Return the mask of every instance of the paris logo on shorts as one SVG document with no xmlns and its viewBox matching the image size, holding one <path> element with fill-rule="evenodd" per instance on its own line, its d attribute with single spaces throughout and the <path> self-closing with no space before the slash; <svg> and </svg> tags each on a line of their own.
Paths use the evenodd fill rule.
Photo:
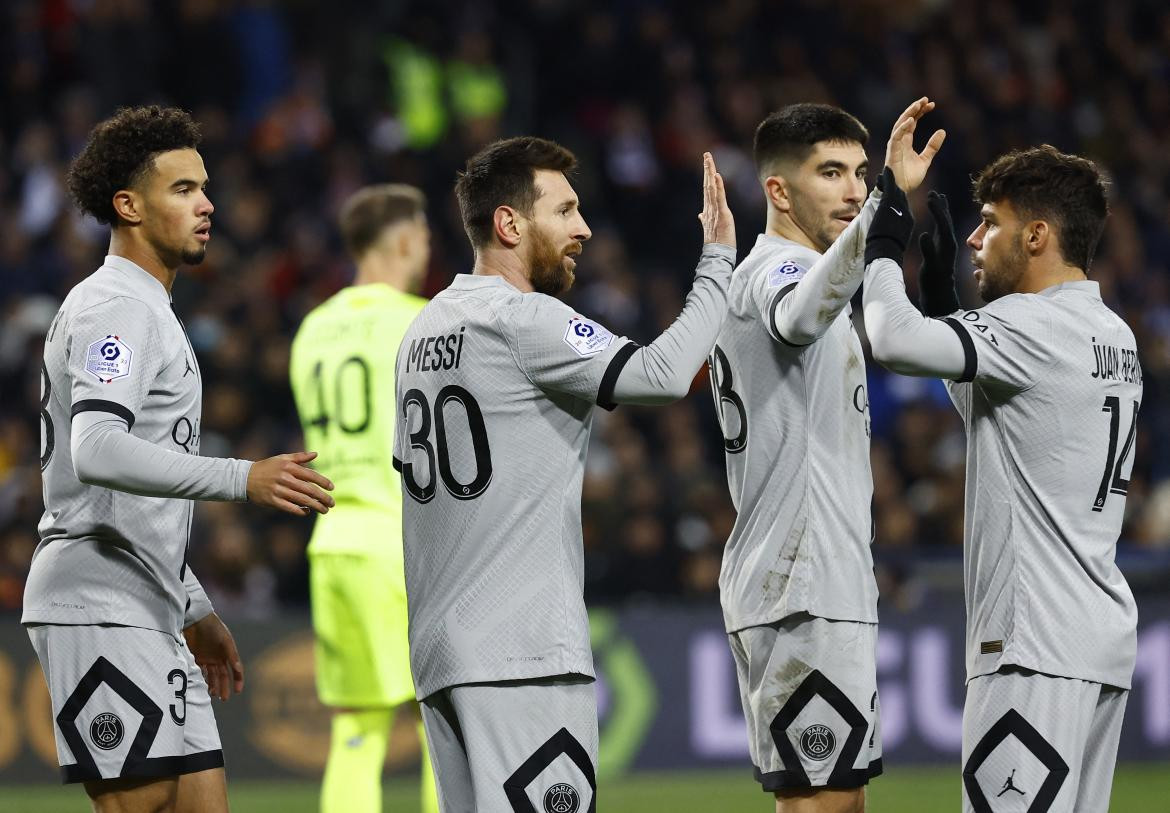
<svg viewBox="0 0 1170 813">
<path fill-rule="evenodd" d="M 835 747 L 835 736 L 830 728 L 822 724 L 813 724 L 805 729 L 800 738 L 800 747 L 804 754 L 809 758 L 816 761 L 823 761 L 833 754 Z"/>
<path fill-rule="evenodd" d="M 572 785 L 565 783 L 558 783 L 549 788 L 544 795 L 543 801 L 545 813 L 577 813 L 580 806 L 580 798 L 576 790 Z"/>
<path fill-rule="evenodd" d="M 115 748 L 122 742 L 124 734 L 124 726 L 119 717 L 109 712 L 103 712 L 94 717 L 90 725 L 90 737 L 95 746 L 103 750 L 110 750 Z"/>
</svg>

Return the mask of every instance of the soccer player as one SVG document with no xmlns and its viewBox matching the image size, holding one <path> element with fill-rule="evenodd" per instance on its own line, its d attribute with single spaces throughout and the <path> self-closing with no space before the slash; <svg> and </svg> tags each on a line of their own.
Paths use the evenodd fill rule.
<svg viewBox="0 0 1170 813">
<path fill-rule="evenodd" d="M 194 499 L 248 501 L 299 514 L 329 511 L 328 479 L 304 466 L 313 453 L 286 454 L 257 462 L 199 457 L 201 375 L 195 354 L 171 302 L 170 291 L 179 267 L 202 262 L 210 234 L 212 205 L 206 194 L 207 175 L 199 152 L 199 128 L 185 112 L 173 108 L 143 107 L 123 110 L 96 126 L 68 173 L 69 188 L 80 210 L 111 226 L 110 252 L 102 266 L 70 291 L 47 332 L 42 368 L 41 461 L 45 507 L 24 596 L 23 618 L 48 684 L 55 721 L 56 745 L 64 782 L 82 782 L 97 811 L 226 811 L 228 806 L 221 748 L 210 700 L 243 690 L 243 668 L 232 637 L 216 614 L 186 560 Z"/>
<path fill-rule="evenodd" d="M 469 811 L 596 810 L 597 716 L 587 614 L 583 600 L 583 548 L 580 515 L 582 477 L 595 404 L 610 410 L 619 403 L 664 404 L 685 396 L 726 315 L 726 292 L 734 264 L 734 224 L 713 159 L 705 154 L 702 223 L 705 244 L 685 306 L 677 320 L 646 348 L 617 335 L 553 298 L 571 287 L 576 256 L 591 235 L 567 176 L 577 164 L 572 153 L 552 141 L 522 136 L 492 143 L 468 161 L 455 186 L 461 212 L 475 255 L 474 273 L 460 275 L 425 307 L 403 338 L 397 361 L 398 423 L 394 449 L 404 487 L 404 539 L 411 659 L 438 787 L 440 807 L 446 813 Z"/>
<path fill-rule="evenodd" d="M 313 466 L 335 484 L 336 509 L 317 521 L 309 547 L 317 683 L 320 700 L 334 709 L 330 751 L 322 788 L 322 813 L 381 811 L 381 777 L 389 733 L 397 709 L 404 706 L 417 719 L 408 650 L 406 600 L 402 554 L 402 498 L 399 476 L 391 465 L 395 420 L 394 357 L 405 330 L 427 301 L 415 294 L 424 279 L 430 253 L 424 197 L 419 190 L 402 184 L 364 187 L 346 202 L 339 217 L 344 243 L 358 270 L 354 282 L 307 315 L 292 344 L 290 375 L 307 445 L 319 451 Z M 428 753 L 422 739 L 424 810 L 438 811 Z"/>
<path fill-rule="evenodd" d="M 913 224 L 903 196 L 884 198 L 869 235 L 863 312 L 875 359 L 898 373 L 944 378 L 968 435 L 965 512 L 966 692 L 963 733 L 964 808 L 968 811 L 1033 810 L 1103 813 L 1107 811 L 1123 715 L 1135 660 L 1136 610 L 1132 594 L 1115 563 L 1142 392 L 1142 374 L 1133 333 L 1101 300 L 1098 284 L 1086 278 L 1108 211 L 1102 175 L 1090 161 L 1044 146 L 1007 153 L 982 170 L 973 185 L 981 222 L 967 239 L 984 308 L 961 310 L 954 288 L 955 243 L 944 198 L 932 197 L 935 233 L 924 238 L 923 317 L 907 302 L 900 263 Z"/>
<path fill-rule="evenodd" d="M 736 666 L 756 779 L 776 797 L 776 811 L 861 811 L 867 781 L 882 771 L 875 660 L 877 592 L 870 549 L 872 535 L 868 405 L 863 351 L 852 323 L 849 302 L 861 283 L 866 230 L 881 192 L 865 193 L 867 129 L 845 110 L 822 104 L 794 104 L 768 116 L 757 128 L 753 152 L 767 204 L 767 227 L 736 272 L 729 295 L 729 314 L 710 358 L 711 384 L 722 431 L 731 496 L 738 513 L 723 558 L 719 584 L 726 628 Z M 885 160 L 898 183 L 911 190 L 919 184 L 946 134 L 937 131 L 919 155 L 911 147 L 915 123 L 935 106 L 924 97 L 911 104 L 894 123 Z"/>
</svg>

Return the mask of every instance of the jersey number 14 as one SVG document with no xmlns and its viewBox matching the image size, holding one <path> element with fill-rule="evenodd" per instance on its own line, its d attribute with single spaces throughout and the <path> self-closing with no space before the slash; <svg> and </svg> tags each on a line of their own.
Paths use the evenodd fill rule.
<svg viewBox="0 0 1170 813">
<path fill-rule="evenodd" d="M 1095 513 L 1102 511 L 1109 493 L 1126 495 L 1129 483 L 1122 475 L 1123 466 L 1133 448 L 1136 434 L 1136 426 L 1139 402 L 1133 401 L 1132 418 L 1125 442 L 1118 455 L 1117 450 L 1120 434 L 1121 409 L 1120 399 L 1116 396 L 1107 396 L 1101 411 L 1110 413 L 1110 430 L 1106 463 L 1092 509 Z"/>
</svg>

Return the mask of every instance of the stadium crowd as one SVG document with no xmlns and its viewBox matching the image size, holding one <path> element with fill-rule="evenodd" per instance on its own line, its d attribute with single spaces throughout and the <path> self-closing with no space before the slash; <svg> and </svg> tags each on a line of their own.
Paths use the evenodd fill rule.
<svg viewBox="0 0 1170 813">
<path fill-rule="evenodd" d="M 575 184 L 594 235 L 580 261 L 570 302 L 617 332 L 643 341 L 656 335 L 679 308 L 699 253 L 700 153 L 710 147 L 729 185 L 742 258 L 763 226 L 764 203 L 750 158 L 753 130 L 769 111 L 793 101 L 830 101 L 857 115 L 871 130 L 869 153 L 878 168 L 890 124 L 908 101 L 926 93 L 939 104 L 928 125 L 947 128 L 948 138 L 925 184 L 950 196 L 961 240 L 976 223 L 969 176 L 1008 148 L 1045 142 L 1096 159 L 1110 172 L 1112 216 L 1092 269 L 1107 303 L 1124 317 L 1137 336 L 1146 383 L 1121 551 L 1170 548 L 1170 141 L 1170 9 L 1156 0 L 1116 0 L 1112 3 L 907 0 L 898 3 L 737 0 L 708 5 L 570 0 L 495 2 L 386 3 L 249 0 L 11 0 L 0 14 L 0 393 L 0 608 L 18 609 L 41 508 L 38 441 L 41 339 L 65 292 L 100 264 L 109 235 L 74 212 L 62 183 L 65 168 L 93 124 L 120 106 L 160 101 L 184 106 L 201 122 L 215 214 L 206 262 L 180 274 L 174 296 L 201 361 L 205 381 L 202 453 L 257 458 L 298 447 L 300 434 L 288 384 L 288 344 L 304 313 L 349 281 L 351 273 L 334 226 L 338 206 L 355 189 L 373 181 L 407 181 L 427 191 L 434 242 L 425 294 L 435 294 L 472 262 L 452 192 L 455 172 L 477 147 L 501 135 L 532 133 L 559 140 L 583 161 Z M 721 549 L 734 521 L 711 396 L 702 376 L 687 399 L 666 409 L 598 411 L 584 490 L 587 599 L 612 600 L 639 594 L 708 597 L 716 591 Z M 875 365 L 869 368 L 876 549 L 884 596 L 926 557 L 956 558 L 961 547 L 965 438 L 941 383 L 890 375 Z M 306 522 L 210 502 L 197 510 L 192 561 L 222 614 L 263 618 L 287 605 L 307 604 Z M 965 304 L 977 305 L 965 253 L 959 260 Z"/>
</svg>

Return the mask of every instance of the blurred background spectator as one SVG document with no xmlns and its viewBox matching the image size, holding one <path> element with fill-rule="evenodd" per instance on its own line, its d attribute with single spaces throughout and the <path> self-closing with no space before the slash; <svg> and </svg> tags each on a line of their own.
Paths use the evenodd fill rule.
<svg viewBox="0 0 1170 813">
<path fill-rule="evenodd" d="M 733 0 L 700 6 L 646 0 L 601 4 L 578 0 L 521 0 L 430 3 L 284 0 L 7 0 L 0 15 L 0 391 L 0 608 L 18 609 L 41 506 L 37 443 L 41 339 L 64 293 L 102 262 L 109 234 L 75 213 L 63 188 L 63 171 L 93 125 L 122 105 L 161 102 L 189 108 L 203 125 L 215 230 L 204 265 L 182 272 L 173 292 L 205 372 L 202 453 L 257 458 L 299 447 L 299 433 L 287 380 L 288 342 L 304 314 L 351 278 L 334 224 L 339 203 L 365 183 L 395 181 L 420 185 L 430 199 L 434 249 L 425 292 L 433 295 L 472 263 L 452 192 L 455 173 L 473 151 L 496 137 L 528 132 L 556 139 L 575 151 L 583 164 L 574 182 L 593 232 L 568 301 L 617 332 L 648 341 L 676 314 L 699 252 L 700 152 L 711 148 L 728 184 L 743 256 L 763 225 L 764 203 L 750 158 L 754 127 L 769 111 L 798 100 L 832 102 L 856 114 L 871 129 L 870 160 L 879 168 L 890 124 L 907 102 L 926 93 L 939 103 L 927 124 L 949 131 L 926 185 L 950 195 L 961 240 L 976 223 L 969 176 L 1006 149 L 1043 142 L 1096 159 L 1110 172 L 1113 215 L 1091 271 L 1107 301 L 1136 333 L 1146 382 L 1120 555 L 1165 563 L 1170 555 L 1170 25 L 1170 7 L 1158 0 L 1100 2 Z M 604 602 L 645 595 L 709 598 L 716 592 L 721 548 L 734 521 L 711 398 L 703 376 L 689 399 L 664 410 L 598 412 L 584 488 L 587 599 Z M 869 395 L 873 437 L 875 550 L 885 600 L 906 602 L 939 560 L 954 564 L 961 552 L 965 437 L 940 383 L 902 378 L 871 365 Z M 310 525 L 209 503 L 197 510 L 193 563 L 222 613 L 258 618 L 308 602 L 304 551 Z M 965 255 L 959 273 L 965 304 L 977 305 Z"/>
</svg>

